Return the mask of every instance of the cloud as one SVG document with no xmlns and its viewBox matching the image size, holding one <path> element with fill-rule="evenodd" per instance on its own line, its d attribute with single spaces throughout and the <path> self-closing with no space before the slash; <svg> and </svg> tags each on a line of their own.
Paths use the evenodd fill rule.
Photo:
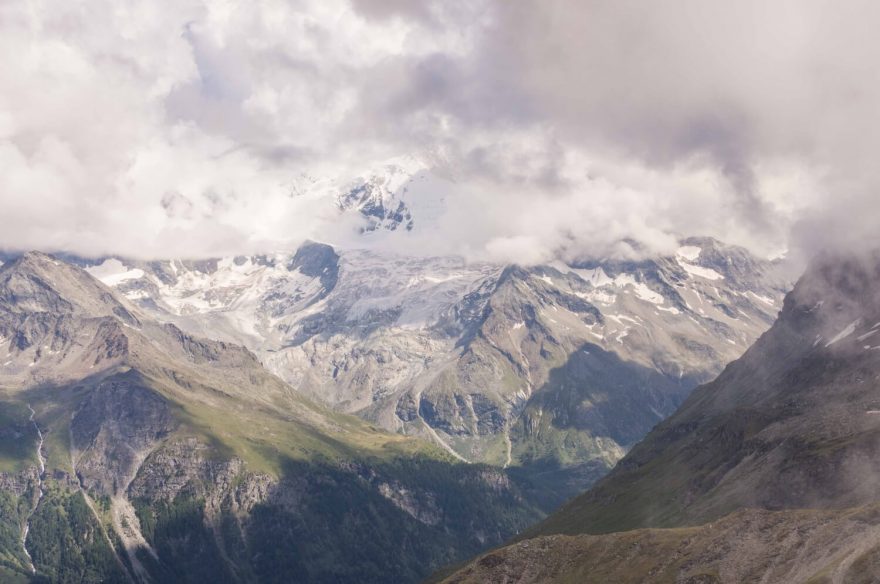
<svg viewBox="0 0 880 584">
<path fill-rule="evenodd" d="M 160 1 L 49 3 L 9 0 L 0 7 L 0 51 L 9 56 L 0 77 L 0 248 L 61 250 L 90 255 L 197 256 L 247 252 L 295 245 L 304 238 L 345 241 L 356 228 L 351 218 L 340 218 L 323 186 L 337 184 L 396 155 L 415 154 L 431 164 L 445 191 L 446 211 L 430 229 L 401 236 L 408 249 L 462 253 L 474 258 L 523 262 L 611 253 L 630 236 L 655 249 L 668 249 L 679 235 L 710 234 L 767 254 L 787 247 L 806 256 L 826 246 L 877 245 L 878 175 L 873 158 L 880 149 L 880 75 L 873 63 L 880 41 L 872 27 L 880 9 L 865 1 L 727 2 L 680 0 L 664 3 L 543 0 L 452 2 L 369 0 Z"/>
</svg>

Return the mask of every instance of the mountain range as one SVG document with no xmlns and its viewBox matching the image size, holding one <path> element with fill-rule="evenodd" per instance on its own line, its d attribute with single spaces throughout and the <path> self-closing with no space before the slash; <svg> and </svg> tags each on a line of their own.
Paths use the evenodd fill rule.
<svg viewBox="0 0 880 584">
<path fill-rule="evenodd" d="M 161 322 L 171 322 L 188 332 L 248 346 L 267 368 L 308 397 L 335 410 L 354 414 L 392 432 L 424 436 L 461 460 L 510 467 L 544 478 L 548 496 L 557 504 L 608 471 L 651 427 L 674 411 L 693 387 L 717 374 L 726 363 L 740 355 L 772 322 L 787 287 L 775 264 L 755 258 L 745 250 L 707 238 L 689 238 L 673 255 L 630 261 L 557 262 L 531 267 L 466 262 L 460 258 L 402 256 L 365 249 L 336 249 L 326 244 L 307 243 L 291 254 L 225 258 L 195 262 L 173 260 L 146 262 L 114 258 L 82 262 L 88 271 Z"/>
<path fill-rule="evenodd" d="M 80 268 L 41 253 L 29 253 L 0 267 L 0 415 L 3 421 L 0 437 L 0 576 L 8 582 L 262 582 L 415 581 L 443 565 L 511 536 L 541 516 L 532 494 L 505 471 L 484 465 L 464 465 L 429 443 L 380 430 L 377 426 L 317 405 L 266 369 L 252 352 L 239 345 L 192 336 L 171 323 L 160 323 Z"/>
<path fill-rule="evenodd" d="M 778 320 L 741 358 L 733 362 L 713 381 L 697 388 L 674 414 L 655 427 L 603 480 L 525 533 L 516 542 L 481 557 L 444 580 L 451 583 L 480 582 L 874 582 L 880 578 L 880 519 L 876 486 L 880 470 L 880 293 L 880 253 L 853 255 L 825 255 L 816 259 L 786 298 Z"/>
<path fill-rule="evenodd" d="M 788 288 L 779 265 L 708 237 L 684 238 L 671 254 L 652 254 L 627 241 L 639 259 L 600 258 L 525 266 L 396 253 L 370 243 L 376 237 L 403 237 L 427 228 L 442 210 L 442 198 L 422 197 L 439 178 L 408 159 L 343 185 L 336 199 L 339 212 L 363 218 L 360 245 L 307 242 L 292 252 L 196 260 L 6 254 L 0 272 L 0 437 L 0 573 L 9 581 L 236 582 L 305 581 L 314 582 L 411 582 L 508 540 L 607 474 L 654 427 L 676 411 L 699 383 L 711 380 L 773 324 Z M 328 188 L 314 182 L 309 197 Z"/>
</svg>

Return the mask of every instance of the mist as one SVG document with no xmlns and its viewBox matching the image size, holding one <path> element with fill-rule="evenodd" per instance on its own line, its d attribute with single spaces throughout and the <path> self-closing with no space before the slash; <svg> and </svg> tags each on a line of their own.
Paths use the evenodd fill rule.
<svg viewBox="0 0 880 584">
<path fill-rule="evenodd" d="M 547 1 L 407 2 L 385 0 L 224 3 L 202 1 L 118 3 L 100 0 L 52 5 L 10 0 L 0 6 L 0 46 L 7 64 L 0 72 L 0 248 L 145 257 L 201 257 L 291 248 L 307 238 L 369 246 L 371 240 L 357 240 L 359 221 L 339 215 L 331 192 L 296 196 L 303 179 L 339 184 L 401 155 L 418 156 L 446 184 L 446 211 L 430 229 L 381 240 L 381 245 L 406 251 L 461 254 L 474 259 L 526 263 L 619 253 L 621 240 L 633 238 L 652 251 L 669 251 L 683 235 L 711 235 L 769 257 L 785 252 L 800 261 L 828 248 L 876 247 L 879 178 L 873 158 L 880 144 L 880 74 L 874 64 L 880 45 L 874 26 L 880 11 L 874 3 L 674 1 L 663 4 Z"/>
</svg>

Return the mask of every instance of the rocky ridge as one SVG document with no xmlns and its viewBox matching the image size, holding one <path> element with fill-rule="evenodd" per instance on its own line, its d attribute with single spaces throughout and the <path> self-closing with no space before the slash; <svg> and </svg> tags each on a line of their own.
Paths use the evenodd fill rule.
<svg viewBox="0 0 880 584">
<path fill-rule="evenodd" d="M 520 542 L 481 557 L 448 578 L 447 582 L 537 582 L 600 581 L 604 578 L 621 582 L 872 582 L 880 576 L 880 529 L 878 523 L 876 486 L 880 448 L 880 420 L 877 403 L 880 386 L 880 253 L 829 255 L 818 258 L 788 294 L 777 322 L 739 359 L 728 366 L 715 380 L 696 389 L 673 415 L 656 427 L 618 463 L 607 477 L 520 537 Z"/>
</svg>

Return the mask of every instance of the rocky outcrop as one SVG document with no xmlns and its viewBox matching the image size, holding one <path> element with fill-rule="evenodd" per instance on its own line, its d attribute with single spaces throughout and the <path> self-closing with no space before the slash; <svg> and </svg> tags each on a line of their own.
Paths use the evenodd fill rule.
<svg viewBox="0 0 880 584">
<path fill-rule="evenodd" d="M 221 511 L 227 511 L 237 515 L 247 515 L 254 506 L 267 500 L 275 491 L 277 480 L 267 475 L 247 472 L 244 462 L 240 458 L 218 459 L 209 446 L 194 438 L 166 443 L 147 457 L 127 491 L 129 499 L 144 499 L 149 501 L 170 503 L 179 497 L 201 500 L 205 502 L 206 517 L 210 520 L 218 518 Z"/>
<path fill-rule="evenodd" d="M 405 160 L 398 164 L 389 164 L 379 171 L 360 178 L 343 187 L 336 200 L 340 211 L 357 212 L 364 220 L 363 232 L 384 231 L 411 231 L 415 225 L 415 218 L 405 199 L 408 192 L 408 185 L 416 179 L 415 172 L 423 166 L 414 160 Z"/>
<path fill-rule="evenodd" d="M 113 375 L 99 381 L 80 404 L 73 416 L 70 426 L 76 474 L 86 490 L 113 497 L 125 490 L 149 452 L 179 425 L 172 414 L 170 404 L 153 390 L 137 372 L 131 371 Z"/>
<path fill-rule="evenodd" d="M 35 466 L 18 472 L 0 472 L 0 490 L 11 493 L 19 497 L 34 493 L 34 487 L 39 481 L 39 469 Z"/>
<path fill-rule="evenodd" d="M 319 295 L 315 296 L 309 301 L 309 305 L 320 300 L 330 294 L 338 281 L 339 271 L 339 256 L 331 246 L 324 244 L 310 242 L 299 247 L 288 265 L 288 270 L 292 271 L 297 270 L 302 274 L 309 277 L 318 279 L 323 289 Z"/>
<path fill-rule="evenodd" d="M 378 486 L 379 493 L 394 504 L 394 505 L 422 523 L 431 526 L 437 525 L 441 519 L 441 515 L 437 507 L 436 498 L 430 493 L 425 496 L 420 497 L 398 483 L 381 482 Z"/>
</svg>

